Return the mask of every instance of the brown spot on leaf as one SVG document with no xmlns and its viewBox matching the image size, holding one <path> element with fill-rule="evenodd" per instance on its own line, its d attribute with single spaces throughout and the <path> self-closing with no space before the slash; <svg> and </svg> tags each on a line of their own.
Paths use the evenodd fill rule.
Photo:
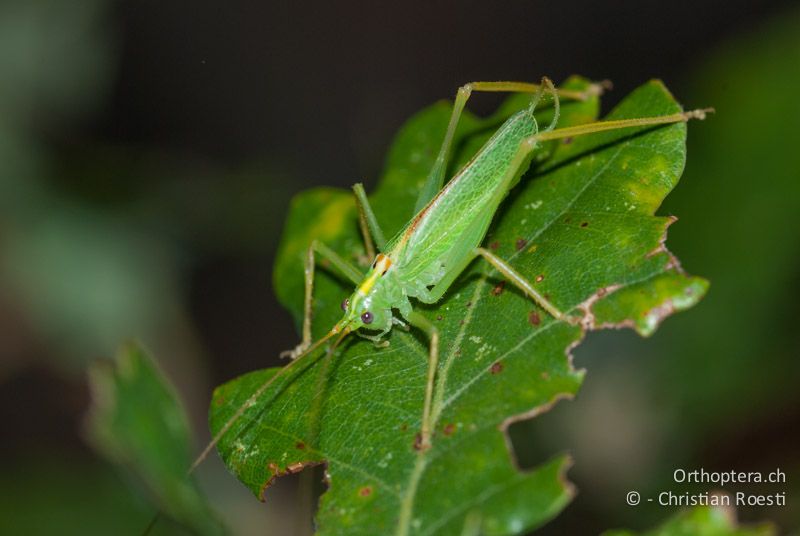
<svg viewBox="0 0 800 536">
<path fill-rule="evenodd" d="M 585 221 L 580 224 L 581 229 L 582 228 L 584 228 L 588 227 L 589 223 Z"/>
<path fill-rule="evenodd" d="M 217 397 L 214 401 L 214 403 L 216 406 L 220 406 L 224 403 L 225 399 L 223 396 L 219 396 L 221 397 Z"/>
<path fill-rule="evenodd" d="M 602 287 L 596 292 L 597 297 L 602 297 L 606 295 L 607 291 L 608 290 L 604 287 Z"/>
<path fill-rule="evenodd" d="M 535 281 L 536 283 L 540 283 L 544 279 L 544 275 L 542 274 L 540 274 L 535 277 Z"/>
<path fill-rule="evenodd" d="M 544 371 L 541 374 L 541 378 L 544 380 L 549 380 L 550 376 L 548 372 Z"/>
<path fill-rule="evenodd" d="M 541 321 L 541 317 L 537 311 L 531 311 L 528 316 L 528 321 L 532 326 L 536 326 L 540 325 Z"/>
<path fill-rule="evenodd" d="M 489 248 L 492 250 L 496 250 L 498 249 L 500 245 L 498 241 L 494 241 L 489 244 Z"/>
<path fill-rule="evenodd" d="M 416 433 L 415 438 L 413 446 L 414 450 L 418 451 L 422 450 L 422 437 L 421 433 Z"/>
<path fill-rule="evenodd" d="M 505 281 L 501 281 L 492 289 L 491 294 L 495 296 L 499 296 L 503 291 L 505 285 Z"/>
<path fill-rule="evenodd" d="M 465 322 L 462 318 L 459 322 L 459 326 L 463 326 Z"/>
<path fill-rule="evenodd" d="M 500 361 L 493 363 L 490 368 L 490 370 L 491 374 L 495 375 L 503 371 L 504 366 Z"/>
<path fill-rule="evenodd" d="M 297 473 L 303 469 L 304 465 L 302 462 L 297 462 L 287 466 L 287 472 L 291 474 Z"/>
<path fill-rule="evenodd" d="M 372 487 L 370 486 L 364 486 L 359 489 L 358 493 L 360 497 L 367 497 L 371 495 L 373 491 Z"/>
<path fill-rule="evenodd" d="M 446 436 L 450 436 L 454 433 L 456 428 L 454 424 L 453 423 L 449 423 L 443 427 L 443 434 Z"/>
<path fill-rule="evenodd" d="M 400 430 L 402 431 L 406 431 L 408 429 L 408 425 L 405 423 L 404 423 L 400 425 Z"/>
<path fill-rule="evenodd" d="M 272 462 L 271 461 L 268 465 L 268 469 L 275 475 L 279 474 L 279 467 L 276 463 Z"/>
<path fill-rule="evenodd" d="M 565 217 L 564 223 L 568 224 L 572 221 L 571 218 L 572 217 L 567 217 L 566 219 Z"/>
<path fill-rule="evenodd" d="M 303 441 L 299 441 L 295 444 L 295 448 L 299 450 L 305 450 L 306 446 L 304 442 Z"/>
<path fill-rule="evenodd" d="M 565 137 L 562 142 L 563 144 L 568 145 L 572 143 L 573 141 L 573 137 Z"/>
<path fill-rule="evenodd" d="M 515 243 L 515 247 L 517 251 L 524 249 L 527 244 L 527 240 L 523 238 L 518 238 Z"/>
<path fill-rule="evenodd" d="M 442 315 L 437 315 L 436 318 L 437 321 L 441 321 L 443 319 Z"/>
<path fill-rule="evenodd" d="M 472 306 L 472 301 L 470 301 L 466 303 L 466 307 L 468 308 Z"/>
</svg>

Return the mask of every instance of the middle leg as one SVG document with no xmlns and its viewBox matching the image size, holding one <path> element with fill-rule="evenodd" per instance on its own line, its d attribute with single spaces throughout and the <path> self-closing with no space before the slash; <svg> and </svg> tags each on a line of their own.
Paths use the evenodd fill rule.
<svg viewBox="0 0 800 536">
<path fill-rule="evenodd" d="M 563 320 L 572 323 L 574 320 L 563 313 L 534 288 L 532 284 L 502 259 L 484 248 L 479 247 L 474 250 L 475 256 L 479 255 L 485 259 L 499 272 L 509 281 L 521 290 L 536 303 L 558 320 Z"/>
<path fill-rule="evenodd" d="M 304 261 L 304 316 L 301 342 L 294 349 L 285 351 L 278 354 L 283 358 L 287 357 L 294 359 L 310 348 L 312 338 L 311 325 L 313 313 L 313 290 L 316 260 L 315 253 L 330 261 L 340 272 L 356 285 L 360 283 L 363 276 L 354 266 L 321 242 L 314 239 L 307 249 Z"/>
<path fill-rule="evenodd" d="M 430 321 L 421 314 L 415 311 L 409 315 L 408 321 L 414 326 L 422 330 L 429 338 L 429 358 L 421 427 L 419 440 L 415 445 L 419 451 L 424 451 L 430 448 L 432 432 L 431 411 L 436 375 L 438 369 L 439 339 L 439 331 Z"/>
</svg>

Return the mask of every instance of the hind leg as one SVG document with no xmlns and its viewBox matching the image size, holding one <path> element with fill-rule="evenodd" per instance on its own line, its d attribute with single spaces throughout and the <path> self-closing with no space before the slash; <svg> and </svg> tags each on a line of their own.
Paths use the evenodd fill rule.
<svg viewBox="0 0 800 536">
<path fill-rule="evenodd" d="M 540 96 L 546 90 L 552 92 L 554 98 L 563 98 L 577 100 L 584 100 L 603 93 L 604 84 L 592 84 L 584 91 L 579 91 L 564 89 L 554 89 L 551 82 L 544 77 L 541 84 L 507 81 L 492 82 L 484 81 L 471 82 L 460 87 L 457 92 L 444 140 L 434 164 L 420 193 L 416 203 L 414 213 L 422 209 L 442 189 L 453 139 L 461 115 L 469 98 L 474 91 L 483 92 L 501 92 L 532 93 Z M 538 102 L 538 96 L 533 99 Z"/>
</svg>

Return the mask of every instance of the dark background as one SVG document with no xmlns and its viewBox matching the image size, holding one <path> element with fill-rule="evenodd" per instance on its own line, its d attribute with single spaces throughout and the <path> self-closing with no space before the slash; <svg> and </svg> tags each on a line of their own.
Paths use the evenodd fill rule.
<svg viewBox="0 0 800 536">
<path fill-rule="evenodd" d="M 315 184 L 347 187 L 360 180 L 373 187 L 393 133 L 413 113 L 473 80 L 563 78 L 574 73 L 615 82 L 604 109 L 651 77 L 662 78 L 686 108 L 714 105 L 720 113 L 706 124 L 690 127 L 689 168 L 667 209 L 682 218 L 669 242 L 688 270 L 713 280 L 708 302 L 668 322 L 652 340 L 642 342 L 628 333 L 593 336 L 577 354 L 577 364 L 589 369 L 583 392 L 569 408 L 556 410 L 519 433 L 532 439 L 531 464 L 565 448 L 574 453 L 579 496 L 543 534 L 590 533 L 621 525 L 644 529 L 669 515 L 669 510 L 625 507 L 625 489 L 660 489 L 679 466 L 727 470 L 778 466 L 791 475 L 788 490 L 797 490 L 799 407 L 796 393 L 798 340 L 795 334 L 798 254 L 797 180 L 798 105 L 782 97 L 797 88 L 800 62 L 796 1 L 692 1 L 352 3 L 8 1 L 0 4 L 0 414 L 4 429 L 0 450 L 0 527 L 42 533 L 89 533 L 145 525 L 153 511 L 132 499 L 115 471 L 97 458 L 81 438 L 81 419 L 89 401 L 83 370 L 93 358 L 113 355 L 119 342 L 134 336 L 150 348 L 182 393 L 201 442 L 206 439 L 204 416 L 212 387 L 243 372 L 277 363 L 277 353 L 296 344 L 297 334 L 271 289 L 271 265 L 290 196 Z M 200 476 L 215 506 L 237 532 L 258 534 L 266 522 L 293 530 L 291 483 L 279 484 L 265 506 L 251 498 L 218 466 Z M 800 526 L 797 507 L 741 511 L 743 519 L 774 519 L 785 531 Z M 470 101 L 471 109 L 487 113 L 499 100 L 483 94 Z"/>
</svg>

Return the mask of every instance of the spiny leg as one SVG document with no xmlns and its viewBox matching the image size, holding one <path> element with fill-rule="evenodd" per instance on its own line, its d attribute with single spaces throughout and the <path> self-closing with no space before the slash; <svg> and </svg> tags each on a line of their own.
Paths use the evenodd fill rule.
<svg viewBox="0 0 800 536">
<path fill-rule="evenodd" d="M 301 342 L 294 349 L 285 351 L 279 354 L 281 358 L 287 357 L 294 359 L 305 351 L 311 344 L 311 326 L 313 311 L 313 288 L 316 262 L 315 253 L 319 254 L 324 258 L 328 260 L 344 275 L 356 285 L 361 282 L 362 274 L 351 264 L 321 242 L 315 240 L 308 246 L 304 262 L 304 285 L 305 289 L 304 302 L 304 314 L 302 336 Z"/>
<path fill-rule="evenodd" d="M 537 105 L 544 93 L 548 93 L 552 96 L 554 112 L 553 117 L 549 125 L 542 131 L 545 132 L 554 130 L 560 117 L 560 100 L 559 95 L 552 81 L 548 77 L 543 77 L 539 92 L 537 92 L 530 105 L 530 113 L 533 114 Z"/>
<path fill-rule="evenodd" d="M 427 293 L 417 297 L 425 303 L 436 303 L 444 294 L 455 279 L 476 257 L 480 256 L 487 260 L 504 278 L 513 284 L 556 319 L 571 322 L 576 320 L 567 316 L 535 289 L 532 284 L 528 281 L 505 261 L 488 250 L 479 247 L 472 250 L 462 261 L 456 270 L 452 270 L 444 279 Z"/>
<path fill-rule="evenodd" d="M 431 445 L 432 428 L 431 417 L 431 410 L 436 374 L 438 367 L 439 330 L 429 320 L 419 313 L 415 311 L 409 315 L 408 321 L 414 326 L 424 331 L 428 335 L 430 343 L 429 350 L 429 358 L 422 421 L 419 439 L 417 446 L 418 450 L 423 451 L 428 449 Z"/>
<path fill-rule="evenodd" d="M 469 98 L 473 91 L 486 92 L 505 92 L 540 93 L 549 88 L 557 102 L 558 97 L 577 100 L 585 100 L 590 97 L 602 94 L 605 84 L 592 84 L 584 91 L 580 91 L 564 89 L 555 89 L 547 78 L 543 78 L 543 84 L 507 81 L 492 82 L 484 81 L 471 82 L 462 86 L 458 89 L 443 143 L 437 156 L 436 160 L 418 197 L 414 211 L 416 213 L 429 203 L 442 188 L 454 135 L 461 115 Z"/>
<path fill-rule="evenodd" d="M 328 260 L 349 280 L 355 285 L 361 283 L 364 274 L 362 273 L 354 266 L 320 241 L 314 240 L 309 247 L 324 258 Z"/>
<path fill-rule="evenodd" d="M 627 128 L 661 125 L 682 122 L 687 122 L 692 119 L 705 119 L 708 113 L 714 113 L 714 108 L 706 108 L 659 116 L 595 122 L 539 133 L 532 136 L 523 142 L 532 150 L 539 142 L 558 139 L 570 138 L 583 135 Z"/>
<path fill-rule="evenodd" d="M 353 186 L 359 213 L 359 221 L 361 230 L 365 243 L 367 253 L 371 261 L 375 256 L 376 252 L 372 244 L 373 239 L 379 251 L 384 251 L 386 244 L 385 236 L 372 209 L 364 189 L 363 184 L 358 183 Z"/>
<path fill-rule="evenodd" d="M 491 92 L 506 92 L 529 93 L 536 93 L 541 88 L 541 84 L 511 81 L 500 81 L 498 82 L 472 82 L 470 85 L 474 91 Z M 603 91 L 611 86 L 607 80 L 599 83 L 593 83 L 584 91 L 573 90 L 560 88 L 556 90 L 559 97 L 569 99 L 583 101 L 590 97 L 602 95 Z"/>
<path fill-rule="evenodd" d="M 313 240 L 307 251 L 304 266 L 305 289 L 303 330 L 301 343 L 292 350 L 282 352 L 280 356 L 294 358 L 305 350 L 311 342 L 311 321 L 313 310 L 313 281 L 316 262 L 314 252 L 318 253 L 332 263 L 343 274 L 356 285 L 360 284 L 363 277 L 359 270 L 321 242 Z M 362 184 L 358 183 L 353 186 L 359 213 L 360 226 L 368 257 L 375 258 L 375 252 L 372 237 L 382 251 L 385 247 L 385 239 L 367 197 Z"/>
<path fill-rule="evenodd" d="M 293 359 L 308 347 L 311 343 L 311 324 L 313 312 L 312 307 L 313 303 L 313 286 L 315 263 L 314 250 L 313 245 L 310 245 L 306 252 L 306 256 L 304 260 L 304 314 L 302 336 L 301 343 L 293 350 L 288 352 L 289 357 Z M 284 358 L 287 352 L 282 352 L 279 356 Z"/>
<path fill-rule="evenodd" d="M 497 203 L 505 196 L 518 168 L 538 145 L 542 141 L 571 137 L 596 132 L 626 128 L 682 122 L 695 118 L 704 119 L 706 113 L 713 111 L 711 108 L 662 116 L 597 122 L 538 133 L 522 141 L 515 154 L 508 166 L 505 176 L 502 181 L 505 187 L 497 188 Z M 416 297 L 426 303 L 435 303 L 443 296 L 454 280 L 469 263 L 481 253 L 474 251 L 464 256 L 460 264 L 449 267 L 443 279 L 428 291 L 419 293 Z M 496 206 L 494 201 L 486 204 L 488 206 Z M 489 218 L 493 215 L 487 213 L 485 217 Z"/>
<path fill-rule="evenodd" d="M 520 161 L 524 156 L 535 148 L 539 142 L 576 136 L 617 129 L 684 122 L 694 118 L 704 119 L 707 114 L 714 109 L 702 109 L 662 116 L 597 122 L 554 130 L 541 132 L 523 141 L 515 157 L 514 162 Z M 563 320 L 573 323 L 577 320 L 567 316 L 545 298 L 523 277 L 502 259 L 485 249 L 480 247 L 473 251 L 474 255 L 480 255 L 504 276 L 556 319 Z"/>
<path fill-rule="evenodd" d="M 541 141 L 563 138 L 615 129 L 684 122 L 694 118 L 703 119 L 711 109 L 705 109 L 657 117 L 600 122 L 539 133 L 522 142 L 511 162 L 503 183 L 509 184 L 516 170 Z M 483 257 L 502 274 L 557 319 L 574 323 L 575 319 L 568 317 L 536 291 L 529 282 L 501 259 L 483 248 L 475 248 L 470 255 L 465 256 L 460 264 L 451 268 L 450 272 L 435 287 L 417 296 L 418 300 L 428 303 L 436 303 L 449 288 L 451 283 L 474 258 L 479 255 Z M 433 390 L 438 363 L 438 331 L 432 323 L 414 311 L 408 318 L 410 323 L 426 332 L 431 340 L 428 375 L 420 439 L 420 450 L 429 448 L 432 433 L 431 412 Z M 505 195 L 507 190 L 500 188 L 497 196 Z"/>
<path fill-rule="evenodd" d="M 700 109 L 691 111 L 661 116 L 597 122 L 554 130 L 541 132 L 523 141 L 514 159 L 514 164 L 520 161 L 542 141 L 553 140 L 605 131 L 627 128 L 685 122 L 695 118 L 703 120 L 708 112 L 713 112 L 713 109 Z M 480 247 L 473 251 L 474 255 L 480 255 L 504 276 L 556 319 L 563 320 L 573 323 L 577 320 L 567 316 L 545 298 L 523 277 L 502 259 L 485 249 Z"/>
<path fill-rule="evenodd" d="M 499 272 L 509 281 L 521 290 L 542 308 L 558 320 L 574 321 L 563 313 L 533 287 L 531 283 L 515 270 L 504 260 L 484 248 L 479 247 L 474 250 L 475 256 L 480 255 L 485 259 Z"/>
</svg>

